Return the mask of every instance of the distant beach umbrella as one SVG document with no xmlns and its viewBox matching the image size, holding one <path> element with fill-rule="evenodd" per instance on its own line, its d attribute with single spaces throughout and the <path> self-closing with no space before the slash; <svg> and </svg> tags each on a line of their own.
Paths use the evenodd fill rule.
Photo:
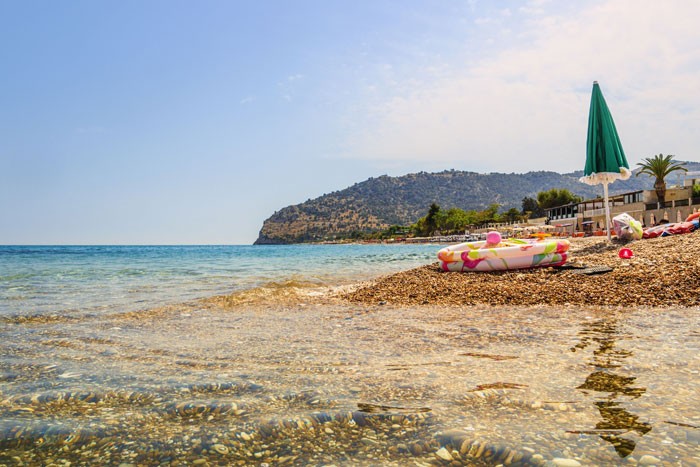
<svg viewBox="0 0 700 467">
<path fill-rule="evenodd" d="M 612 240 L 610 230 L 611 220 L 609 203 L 608 184 L 618 180 L 627 180 L 631 174 L 612 116 L 606 103 L 597 81 L 594 81 L 589 112 L 586 164 L 584 170 L 584 176 L 580 178 L 581 182 L 591 185 L 603 184 L 604 193 L 604 204 L 606 216 L 606 227 L 608 240 Z"/>
</svg>

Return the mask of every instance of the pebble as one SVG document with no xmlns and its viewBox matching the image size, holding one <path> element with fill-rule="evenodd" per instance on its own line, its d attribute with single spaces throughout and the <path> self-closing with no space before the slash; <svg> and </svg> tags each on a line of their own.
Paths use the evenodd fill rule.
<svg viewBox="0 0 700 467">
<path fill-rule="evenodd" d="M 213 446 L 212 444 L 212 449 L 219 454 L 227 454 L 229 451 L 228 447 L 222 444 L 214 444 Z"/>
<path fill-rule="evenodd" d="M 639 459 L 638 464 L 641 465 L 652 465 L 659 464 L 661 461 L 657 458 L 651 455 L 644 455 Z"/>
<path fill-rule="evenodd" d="M 554 458 L 552 461 L 553 464 L 559 467 L 580 467 L 581 465 L 579 462 L 573 459 L 563 458 Z"/>
<path fill-rule="evenodd" d="M 442 459 L 447 461 L 451 461 L 454 460 L 450 452 L 444 447 L 442 447 L 436 452 L 436 456 Z"/>
<path fill-rule="evenodd" d="M 409 446 L 410 453 L 411 452 L 414 456 L 418 456 L 422 454 L 422 448 L 419 443 L 414 443 Z"/>
</svg>

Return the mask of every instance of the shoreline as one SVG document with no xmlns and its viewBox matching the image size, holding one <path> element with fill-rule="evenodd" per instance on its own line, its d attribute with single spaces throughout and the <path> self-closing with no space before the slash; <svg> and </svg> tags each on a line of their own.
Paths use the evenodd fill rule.
<svg viewBox="0 0 700 467">
<path fill-rule="evenodd" d="M 609 282 L 611 275 L 563 277 L 570 272 L 544 269 L 504 273 L 439 273 L 435 263 L 352 285 L 307 286 L 301 282 L 280 284 L 139 311 L 71 316 L 52 315 L 6 322 L 0 341 L 2 387 L 0 439 L 0 463 L 147 465 L 449 465 L 604 465 L 697 464 L 698 416 L 698 308 L 603 307 L 588 303 L 583 306 L 529 306 L 521 300 L 498 306 L 483 305 L 490 291 L 473 287 L 478 280 L 511 292 L 541 276 L 551 284 L 596 279 Z M 572 244 L 573 261 L 610 260 L 616 269 L 651 267 L 646 256 L 665 245 L 664 260 L 654 259 L 657 269 L 680 247 L 688 257 L 687 274 L 695 273 L 699 235 L 630 243 L 639 266 L 619 266 L 618 246 L 591 240 Z M 401 281 L 413 281 L 425 294 L 442 292 L 440 283 L 424 282 L 429 276 L 470 286 L 483 301 L 469 305 L 459 300 L 422 304 Z M 381 291 L 395 297 L 393 302 L 376 301 Z M 346 298 L 364 292 L 364 302 Z"/>
<path fill-rule="evenodd" d="M 382 305 L 453 305 L 532 306 L 541 305 L 639 307 L 700 307 L 700 234 L 694 233 L 634 241 L 623 244 L 616 242 L 610 243 L 604 238 L 572 239 L 567 264 L 610 267 L 610 272 L 589 275 L 577 273 L 575 269 L 542 268 L 495 272 L 442 272 L 436 263 L 393 274 L 360 284 L 352 290 L 337 294 L 339 298 L 355 303 Z M 630 248 L 634 253 L 633 258 L 625 260 L 618 257 L 618 250 L 623 247 Z"/>
</svg>

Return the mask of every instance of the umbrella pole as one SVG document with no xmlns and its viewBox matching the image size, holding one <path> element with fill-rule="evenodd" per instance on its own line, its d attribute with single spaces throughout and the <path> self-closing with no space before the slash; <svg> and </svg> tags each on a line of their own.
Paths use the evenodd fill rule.
<svg viewBox="0 0 700 467">
<path fill-rule="evenodd" d="M 605 205 L 606 223 L 607 237 L 609 242 L 611 242 L 611 233 L 610 229 L 611 223 L 610 210 L 609 203 L 608 184 L 604 182 L 603 186 L 604 190 L 604 201 Z"/>
</svg>

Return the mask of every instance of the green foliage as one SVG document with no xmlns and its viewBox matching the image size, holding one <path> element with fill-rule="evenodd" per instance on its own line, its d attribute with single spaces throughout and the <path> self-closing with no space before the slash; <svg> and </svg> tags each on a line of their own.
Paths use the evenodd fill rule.
<svg viewBox="0 0 700 467">
<path fill-rule="evenodd" d="M 694 184 L 692 188 L 692 197 L 695 198 L 700 197 L 700 184 Z"/>
<path fill-rule="evenodd" d="M 666 176 L 675 171 L 683 171 L 687 172 L 687 168 L 685 168 L 683 163 L 672 159 L 676 156 L 659 154 L 653 157 L 643 159 L 643 161 L 637 164 L 640 168 L 636 175 L 645 174 L 656 178 L 655 184 L 661 182 L 663 182 Z"/>
<path fill-rule="evenodd" d="M 502 216 L 498 214 L 500 204 L 492 204 L 486 210 L 480 211 L 471 210 L 467 211 L 457 208 L 451 208 L 446 211 L 441 209 L 434 202 L 430 207 L 427 215 L 421 218 L 415 223 L 411 227 L 412 232 L 418 236 L 431 236 L 438 231 L 443 234 L 450 234 L 461 233 L 465 230 L 470 227 L 483 225 L 488 223 L 499 222 L 510 219 L 512 216 L 516 220 L 521 217 L 519 211 L 513 208 Z"/>
<path fill-rule="evenodd" d="M 547 191 L 542 191 L 537 194 L 537 201 L 540 208 L 544 210 L 548 208 L 566 205 L 566 204 L 582 202 L 582 198 L 573 194 L 567 189 L 560 189 L 554 188 Z"/>
<path fill-rule="evenodd" d="M 501 216 L 504 221 L 509 222 L 515 222 L 521 220 L 522 216 L 520 212 L 517 208 L 512 208 L 507 211 Z"/>
<path fill-rule="evenodd" d="M 499 204 L 493 203 L 485 210 L 478 213 L 477 218 L 477 225 L 483 225 L 492 222 L 497 222 L 501 220 L 498 215 L 498 211 L 500 206 Z"/>
<path fill-rule="evenodd" d="M 543 209 L 539 205 L 537 200 L 531 197 L 526 197 L 522 199 L 522 209 L 521 213 L 525 216 L 535 218 L 544 217 L 545 213 Z"/>
<path fill-rule="evenodd" d="M 655 178 L 654 189 L 656 190 L 658 201 L 663 204 L 665 201 L 666 186 L 665 177 L 675 171 L 683 171 L 687 172 L 687 168 L 683 167 L 683 163 L 673 160 L 674 156 L 670 155 L 663 156 L 663 154 L 659 154 L 653 157 L 644 159 L 643 162 L 638 163 L 640 169 L 636 176 L 638 176 L 643 173 Z"/>
<path fill-rule="evenodd" d="M 473 215 L 472 217 L 465 211 L 461 209 L 457 208 L 451 208 L 446 212 L 446 216 L 444 222 L 444 229 L 450 231 L 460 231 L 465 229 L 471 223 Z"/>
<path fill-rule="evenodd" d="M 442 219 L 440 207 L 436 203 L 432 203 L 427 214 L 424 225 L 424 229 L 423 234 L 429 235 L 437 229 L 439 224 Z"/>
</svg>

